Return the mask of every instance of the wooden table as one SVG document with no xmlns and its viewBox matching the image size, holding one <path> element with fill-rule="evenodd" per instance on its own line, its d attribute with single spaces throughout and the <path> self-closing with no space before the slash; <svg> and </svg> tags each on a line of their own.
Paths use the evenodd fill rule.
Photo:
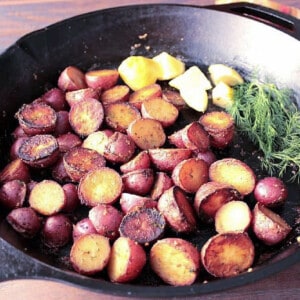
<svg viewBox="0 0 300 300">
<path fill-rule="evenodd" d="M 95 10 L 112 7 L 131 4 L 152 3 L 157 3 L 161 2 L 166 3 L 199 4 L 203 5 L 214 4 L 214 1 L 206 0 L 196 1 L 181 0 L 145 1 L 116 0 L 112 1 L 76 0 L 0 0 L 0 53 L 2 52 L 19 38 L 25 34 L 44 27 L 53 23 L 72 16 Z M 300 264 L 298 263 L 287 270 L 280 272 L 260 281 L 241 287 L 229 290 L 225 292 L 216 294 L 212 294 L 203 298 L 210 299 L 291 299 L 300 299 Z M 100 295 L 75 287 L 55 282 L 49 282 L 37 280 L 14 280 L 0 283 L 0 299 L 28 300 L 43 299 L 51 300 L 58 299 L 67 299 L 76 300 L 87 299 L 91 300 L 100 299 L 121 299 L 123 298 Z M 275 4 L 276 9 L 299 16 L 300 2 L 299 0 L 278 0 L 276 4 L 269 1 L 253 1 L 266 5 Z M 218 3 L 231 1 L 215 1 Z"/>
</svg>

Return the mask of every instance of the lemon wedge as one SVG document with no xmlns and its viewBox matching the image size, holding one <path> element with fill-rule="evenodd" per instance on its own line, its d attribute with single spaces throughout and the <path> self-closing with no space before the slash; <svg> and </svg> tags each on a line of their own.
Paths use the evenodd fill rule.
<svg viewBox="0 0 300 300">
<path fill-rule="evenodd" d="M 118 71 L 122 79 L 131 89 L 135 91 L 149 85 L 153 84 L 157 81 L 159 73 L 160 66 L 153 59 L 140 56 L 130 56 L 123 60 L 119 66 Z"/>
<path fill-rule="evenodd" d="M 231 87 L 227 84 L 221 81 L 221 82 L 216 85 L 212 90 L 212 101 L 215 105 L 225 109 L 231 107 L 233 103 L 233 97 L 234 91 L 232 87 Z"/>
<path fill-rule="evenodd" d="M 234 69 L 226 65 L 222 64 L 213 64 L 209 66 L 208 71 L 209 71 L 212 82 L 216 85 L 221 82 L 223 82 L 230 86 L 233 86 L 238 84 L 242 84 L 244 81 L 241 75 Z"/>
<path fill-rule="evenodd" d="M 211 89 L 213 87 L 212 86 L 210 82 L 205 75 L 200 69 L 200 68 L 196 66 L 193 66 L 188 69 L 182 74 L 176 77 L 169 82 L 169 85 L 179 90 L 183 89 L 181 88 L 187 89 L 188 87 L 192 87 L 196 86 L 200 87 L 205 90 Z"/>
<path fill-rule="evenodd" d="M 198 85 L 193 85 L 195 86 L 190 86 L 182 87 L 180 90 L 180 94 L 188 106 L 195 110 L 199 112 L 204 112 L 207 110 L 208 104 L 208 96 L 207 92 L 203 87 Z"/>
<path fill-rule="evenodd" d="M 171 55 L 166 52 L 163 52 L 158 55 L 152 58 L 155 62 L 157 62 L 160 68 L 159 69 L 158 76 L 158 80 L 169 80 L 174 78 L 178 76 L 184 72 L 185 70 L 185 65 L 183 62 Z"/>
</svg>

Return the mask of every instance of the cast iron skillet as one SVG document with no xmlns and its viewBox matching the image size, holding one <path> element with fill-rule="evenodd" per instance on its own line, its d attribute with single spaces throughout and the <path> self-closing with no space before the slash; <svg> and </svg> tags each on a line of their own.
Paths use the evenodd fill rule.
<svg viewBox="0 0 300 300">
<path fill-rule="evenodd" d="M 166 51 L 183 59 L 187 65 L 196 64 L 206 71 L 209 64 L 218 62 L 228 64 L 236 68 L 246 77 L 253 72 L 262 79 L 272 79 L 279 87 L 284 86 L 293 89 L 298 106 L 300 105 L 300 21 L 265 8 L 258 6 L 240 3 L 236 5 L 215 6 L 203 8 L 190 6 L 172 5 L 148 5 L 124 7 L 97 11 L 66 20 L 25 36 L 19 40 L 0 56 L 0 105 L 1 109 L 0 126 L 0 162 L 2 168 L 7 161 L 7 155 L 10 143 L 10 133 L 16 125 L 14 114 L 23 103 L 32 101 L 46 90 L 56 85 L 58 75 L 67 65 L 75 65 L 84 70 L 100 67 L 115 67 L 125 58 L 130 55 L 144 55 L 152 57 L 162 51 Z M 289 184 L 289 201 L 280 212 L 293 228 L 291 235 L 281 244 L 275 247 L 258 247 L 253 271 L 228 279 L 212 279 L 203 271 L 194 285 L 185 287 L 172 287 L 164 284 L 147 269 L 136 283 L 117 285 L 111 283 L 104 278 L 90 278 L 74 273 L 68 266 L 68 252 L 50 253 L 41 248 L 36 241 L 28 242 L 19 237 L 6 223 L 3 211 L 0 220 L 0 260 L 2 264 L 0 270 L 0 279 L 5 280 L 17 278 L 41 278 L 61 281 L 101 293 L 124 296 L 147 297 L 175 297 L 197 295 L 218 291 L 245 284 L 272 274 L 300 261 L 300 250 L 295 238 L 299 235 L 300 190 L 298 184 Z M 266 175 L 259 171 L 256 149 L 244 139 L 237 138 L 236 142 L 240 147 L 232 147 L 219 155 L 232 155 L 242 159 L 251 165 L 261 176 Z M 203 229 L 200 236 L 189 239 L 200 247 L 211 233 L 211 229 Z M 188 122 L 196 116 L 188 112 L 182 116 L 182 122 Z M 146 41 L 138 38 L 144 33 L 148 34 Z M 139 43 L 141 47 L 131 47 Z M 205 279 L 208 283 L 202 284 Z"/>
</svg>

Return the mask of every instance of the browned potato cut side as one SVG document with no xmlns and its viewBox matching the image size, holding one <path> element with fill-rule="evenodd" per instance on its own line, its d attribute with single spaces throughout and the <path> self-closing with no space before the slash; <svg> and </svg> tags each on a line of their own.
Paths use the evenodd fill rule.
<svg viewBox="0 0 300 300">
<path fill-rule="evenodd" d="M 194 245 L 187 241 L 179 238 L 166 238 L 158 241 L 153 245 L 150 251 L 150 261 L 151 267 L 156 274 L 166 283 L 175 286 L 184 286 L 193 284 L 196 279 L 197 278 L 200 266 L 200 262 L 199 253 L 197 249 Z"/>
<path fill-rule="evenodd" d="M 158 209 L 163 215 L 172 229 L 178 232 L 190 233 L 196 230 L 197 221 L 195 215 L 193 208 L 184 192 L 177 186 L 173 186 L 162 194 L 158 201 Z"/>
<path fill-rule="evenodd" d="M 251 168 L 245 163 L 240 160 L 233 158 L 223 158 L 225 159 L 218 160 L 212 164 L 209 169 L 209 176 L 210 180 L 230 185 L 236 189 L 243 195 L 248 195 L 254 190 L 256 182 L 256 178 L 255 174 Z"/>
<path fill-rule="evenodd" d="M 135 91 L 130 95 L 129 99 L 129 103 L 130 103 L 140 110 L 143 102 L 149 99 L 159 97 L 162 95 L 162 90 L 160 85 L 158 84 L 152 84 L 148 86 L 147 86 Z"/>
<path fill-rule="evenodd" d="M 59 148 L 57 140 L 54 136 L 47 134 L 42 135 L 37 135 L 30 137 L 23 142 L 19 149 L 18 154 L 22 161 L 32 167 L 39 168 L 44 168 L 54 164 L 57 161 L 59 153 Z"/>
<path fill-rule="evenodd" d="M 162 98 L 171 103 L 179 109 L 179 110 L 185 107 L 186 105 L 185 101 L 184 100 L 181 96 L 179 92 L 174 90 L 166 89 L 164 89 L 162 93 Z"/>
<path fill-rule="evenodd" d="M 106 90 L 111 88 L 116 85 L 117 82 L 119 78 L 119 74 L 117 70 L 113 69 L 102 69 L 98 70 L 95 70 L 89 71 L 85 73 L 85 79 L 88 86 L 92 88 L 97 89 L 101 88 L 102 90 Z"/>
<path fill-rule="evenodd" d="M 75 133 L 76 133 L 80 136 L 85 137 L 94 132 L 98 130 L 102 124 L 104 119 L 104 110 L 102 104 L 96 99 L 92 98 L 88 98 L 73 105 L 69 112 L 69 121 L 71 126 Z"/>
<path fill-rule="evenodd" d="M 234 121 L 230 114 L 226 112 L 222 111 L 212 111 L 202 115 L 199 121 L 203 126 L 204 128 L 209 134 L 211 138 L 211 145 L 217 148 L 222 149 L 226 147 L 233 141 L 235 129 Z"/>
<path fill-rule="evenodd" d="M 98 204 L 111 204 L 115 202 L 121 194 L 123 190 L 123 184 L 122 179 L 118 172 L 111 168 L 103 167 L 90 171 L 82 177 L 79 183 L 78 190 L 78 194 L 82 204 L 89 206 L 95 206 Z"/>
<path fill-rule="evenodd" d="M 70 252 L 70 260 L 73 267 L 78 273 L 88 275 L 92 275 L 97 273 L 103 270 L 107 266 L 109 259 L 111 251 L 111 247 L 109 243 L 109 239 L 101 235 L 90 233 L 82 236 L 75 240 Z"/>
<path fill-rule="evenodd" d="M 166 135 L 162 126 L 160 122 L 156 120 L 147 118 L 142 118 L 134 121 L 130 124 L 127 131 L 129 135 L 140 149 L 145 150 L 162 147 L 166 140 Z"/>
<path fill-rule="evenodd" d="M 54 131 L 57 120 L 57 114 L 53 108 L 45 103 L 41 102 L 34 102 L 29 104 L 25 104 L 20 108 L 16 114 L 18 120 L 20 125 L 26 134 L 30 135 L 50 133 Z"/>
<path fill-rule="evenodd" d="M 104 157 L 96 151 L 94 150 L 81 147 L 77 147 L 68 151 L 63 157 L 63 161 L 65 169 L 70 178 L 75 182 L 79 182 L 80 179 L 89 171 L 106 166 L 106 161 Z"/>
<path fill-rule="evenodd" d="M 30 174 L 28 166 L 19 158 L 16 158 L 10 162 L 1 170 L 0 175 L 0 182 L 2 183 L 13 180 L 17 179 L 26 182 L 26 183 L 30 181 Z"/>
<path fill-rule="evenodd" d="M 200 159 L 196 158 L 191 158 L 182 161 L 174 167 L 172 174 L 172 179 L 175 185 L 179 186 L 181 188 L 185 191 L 189 193 L 195 193 L 200 188 L 202 184 L 206 183 L 208 180 L 208 166 L 206 162 Z"/>
<path fill-rule="evenodd" d="M 130 90 L 128 86 L 124 85 L 117 85 L 113 87 L 104 91 L 101 95 L 100 99 L 103 105 L 105 106 L 113 103 L 122 102 L 126 102 L 129 100 Z"/>
<path fill-rule="evenodd" d="M 105 129 L 103 130 L 97 131 L 90 134 L 85 138 L 82 144 L 82 147 L 94 150 L 98 152 L 99 154 L 104 155 L 105 149 L 105 147 L 108 142 L 109 137 L 113 134 L 113 131 L 109 129 Z"/>
<path fill-rule="evenodd" d="M 84 73 L 78 68 L 74 66 L 67 66 L 61 73 L 58 79 L 58 86 L 61 90 L 66 91 L 71 91 L 86 88 L 87 86 L 85 80 Z"/>
<path fill-rule="evenodd" d="M 46 216 L 49 216 L 59 212 L 62 210 L 66 202 L 66 196 L 64 191 L 61 185 L 54 181 L 45 179 L 45 180 L 35 184 L 30 193 L 29 198 L 29 203 L 32 208 L 39 213 Z"/>
<path fill-rule="evenodd" d="M 116 282 L 120 283 L 129 282 L 137 278 L 141 272 L 146 263 L 146 255 L 145 251 L 142 246 L 126 237 L 120 237 L 113 243 L 111 254 L 107 268 L 109 278 L 112 282 Z"/>
<path fill-rule="evenodd" d="M 230 201 L 237 200 L 241 200 L 242 198 L 241 194 L 235 189 L 228 185 L 216 182 L 207 182 L 202 185 L 196 193 L 194 199 L 194 207 L 197 213 L 201 220 L 206 222 L 210 222 L 214 221 L 216 212 L 226 203 Z"/>
<path fill-rule="evenodd" d="M 229 233 L 218 234 L 209 239 L 201 249 L 201 260 L 204 267 L 210 274 L 216 277 L 230 277 L 235 276 L 245 271 L 252 266 L 254 260 L 255 250 L 253 243 L 246 232 L 233 232 Z"/>
<path fill-rule="evenodd" d="M 130 124 L 131 123 L 136 120 L 141 118 L 141 115 L 139 111 L 133 106 L 129 103 L 126 103 L 123 102 L 119 103 L 115 103 L 107 105 L 106 105 L 104 110 L 105 112 L 105 120 L 109 127 L 110 127 L 115 130 L 122 132 L 126 132 L 126 131 Z"/>
<path fill-rule="evenodd" d="M 152 98 L 147 100 L 142 103 L 141 107 L 141 111 L 143 118 L 149 118 L 157 120 L 161 123 L 163 127 L 168 127 L 174 124 L 177 119 L 179 114 L 178 110 L 174 105 L 167 101 L 159 97 L 155 98 Z"/>
<path fill-rule="evenodd" d="M 160 171 L 167 172 L 172 172 L 176 165 L 181 162 L 181 161 L 189 158 L 192 156 L 192 152 L 190 149 L 172 148 L 161 148 L 159 149 L 149 149 L 149 155 L 152 163 L 155 167 L 157 169 Z"/>
<path fill-rule="evenodd" d="M 230 202 L 223 204 L 220 209 L 216 212 L 215 219 L 215 228 L 218 233 L 223 233 L 227 232 L 238 231 L 242 232 L 247 230 L 251 223 L 252 216 L 251 211 L 249 207 L 245 202 L 241 201 L 230 201 Z"/>
<path fill-rule="evenodd" d="M 164 232 L 166 224 L 165 220 L 161 213 L 155 208 L 141 207 L 142 208 L 132 210 L 127 213 L 124 217 L 120 225 L 119 229 L 121 236 L 127 237 L 135 241 L 140 244 L 144 244 L 147 245 L 152 242 L 156 240 L 162 236 Z"/>
<path fill-rule="evenodd" d="M 277 214 L 272 211 L 268 208 L 259 203 L 254 206 L 253 212 L 252 229 L 259 240 L 260 239 L 265 245 L 274 245 L 279 243 L 285 239 L 292 229 L 288 223 L 281 217 Z"/>
</svg>

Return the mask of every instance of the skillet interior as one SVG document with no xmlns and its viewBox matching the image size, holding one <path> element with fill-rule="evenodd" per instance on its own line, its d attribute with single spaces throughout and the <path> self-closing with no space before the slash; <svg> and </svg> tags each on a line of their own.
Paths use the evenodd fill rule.
<svg viewBox="0 0 300 300">
<path fill-rule="evenodd" d="M 143 5 L 105 10 L 79 16 L 56 24 L 24 37 L 0 56 L 0 81 L 2 86 L 0 92 L 0 105 L 2 113 L 0 120 L 0 146 L 1 169 L 7 161 L 7 155 L 10 143 L 10 133 L 16 125 L 14 114 L 23 103 L 32 101 L 47 89 L 56 85 L 58 75 L 67 65 L 75 65 L 84 70 L 107 67 L 115 67 L 125 58 L 130 55 L 143 55 L 151 57 L 162 51 L 166 51 L 183 59 L 187 65 L 197 64 L 205 70 L 210 63 L 226 63 L 236 68 L 246 77 L 255 71 L 261 79 L 269 78 L 279 86 L 290 87 L 295 93 L 295 98 L 300 106 L 300 83 L 298 79 L 300 74 L 300 44 L 299 40 L 269 26 L 235 15 L 204 8 L 175 5 Z M 0 243 L 2 249 L 1 260 L 9 262 L 0 271 L 2 279 L 18 277 L 36 277 L 51 278 L 81 285 L 86 288 L 105 293 L 132 296 L 175 296 L 201 294 L 224 289 L 256 280 L 275 272 L 299 260 L 299 248 L 295 240 L 299 233 L 300 190 L 298 184 L 291 184 L 288 203 L 280 212 L 293 228 L 292 234 L 284 243 L 274 247 L 259 247 L 253 272 L 224 280 L 214 280 L 205 274 L 200 274 L 198 282 L 190 287 L 171 287 L 163 285 L 153 274 L 146 272 L 135 284 L 115 285 L 101 279 L 89 278 L 74 273 L 68 270 L 67 249 L 59 253 L 50 253 L 41 249 L 36 241 L 29 242 L 22 239 L 10 229 L 4 220 L 4 212 L 1 216 Z M 239 157 L 248 163 L 259 173 L 256 149 L 244 139 L 237 137 L 236 143 L 239 147 L 231 147 L 219 156 L 225 155 Z M 200 235 L 190 239 L 200 247 L 212 233 L 211 229 L 204 229 Z M 188 111 L 182 117 L 182 124 L 198 117 Z M 147 40 L 140 40 L 139 35 L 148 34 Z M 14 262 L 18 262 L 18 267 L 11 267 Z M 202 285 L 203 280 L 209 280 L 208 284 Z M 140 47 L 133 46 L 141 43 Z"/>
</svg>

